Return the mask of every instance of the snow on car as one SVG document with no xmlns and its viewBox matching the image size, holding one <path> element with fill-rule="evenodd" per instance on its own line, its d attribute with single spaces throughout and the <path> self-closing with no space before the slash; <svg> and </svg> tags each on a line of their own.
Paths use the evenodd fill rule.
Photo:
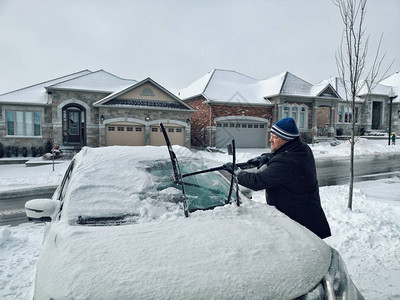
<svg viewBox="0 0 400 300">
<path fill-rule="evenodd" d="M 216 172 L 183 178 L 190 212 L 189 218 L 184 217 L 180 186 L 170 178 L 173 172 L 166 147 L 133 147 L 113 146 L 101 148 L 84 148 L 76 155 L 52 199 L 39 199 L 26 202 L 26 213 L 31 220 L 46 221 L 45 235 L 36 273 L 35 299 L 245 299 L 326 299 L 363 299 L 349 277 L 339 254 L 311 232 L 270 206 L 252 201 L 241 195 L 241 205 L 225 204 L 230 185 L 226 179 Z M 198 161 L 194 151 L 174 145 L 174 150 L 180 157 L 181 173 L 189 173 L 210 166 L 210 162 Z"/>
</svg>

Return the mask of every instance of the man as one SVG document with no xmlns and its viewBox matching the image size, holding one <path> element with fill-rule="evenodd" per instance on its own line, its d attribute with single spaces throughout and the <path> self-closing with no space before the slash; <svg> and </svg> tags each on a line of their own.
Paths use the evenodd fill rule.
<svg viewBox="0 0 400 300">
<path fill-rule="evenodd" d="M 267 167 L 262 168 L 256 173 L 241 171 L 237 173 L 238 183 L 243 186 L 255 190 L 266 189 L 267 204 L 275 206 L 280 211 L 307 228 L 322 239 L 331 236 L 330 228 L 323 210 L 320 203 L 319 188 L 317 179 L 315 163 L 312 151 L 307 144 L 300 141 L 298 129 L 293 118 L 283 118 L 272 126 L 270 142 L 271 144 L 271 154 L 264 154 L 256 158 L 248 161 L 251 163 L 258 162 L 260 166 L 267 163 Z M 231 168 L 232 164 L 227 164 L 227 169 Z"/>
</svg>

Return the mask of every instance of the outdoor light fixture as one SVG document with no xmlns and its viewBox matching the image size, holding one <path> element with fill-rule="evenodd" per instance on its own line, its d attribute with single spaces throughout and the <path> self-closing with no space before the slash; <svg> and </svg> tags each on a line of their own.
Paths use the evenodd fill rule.
<svg viewBox="0 0 400 300">
<path fill-rule="evenodd" d="M 191 122 L 189 118 L 186 120 L 186 122 L 189 126 L 190 125 L 190 121 Z"/>
<path fill-rule="evenodd" d="M 100 116 L 101 123 L 103 123 L 105 118 L 104 119 L 104 115 L 102 113 Z"/>
<path fill-rule="evenodd" d="M 390 145 L 391 139 L 391 134 L 392 112 L 392 105 L 393 99 L 394 99 L 398 96 L 396 95 L 395 95 L 392 88 L 391 88 L 389 93 L 388 96 L 390 100 L 390 105 L 389 120 L 388 137 L 388 145 Z"/>
<path fill-rule="evenodd" d="M 150 119 L 147 115 L 145 118 L 145 121 L 149 121 Z"/>
</svg>

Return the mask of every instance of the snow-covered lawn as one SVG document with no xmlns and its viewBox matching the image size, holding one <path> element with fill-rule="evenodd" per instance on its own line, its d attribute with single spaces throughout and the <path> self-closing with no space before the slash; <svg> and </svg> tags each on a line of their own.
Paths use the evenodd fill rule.
<svg viewBox="0 0 400 300">
<path fill-rule="evenodd" d="M 353 211 L 347 210 L 348 185 L 324 187 L 320 188 L 321 200 L 332 230 L 332 237 L 325 239 L 325 242 L 339 251 L 343 258 L 354 282 L 366 299 L 400 299 L 400 178 L 395 177 L 373 181 L 356 183 L 353 201 Z M 39 224 L 25 223 L 15 227 L 6 226 L 0 227 L 0 299 L 32 299 L 35 269 L 41 247 L 44 225 Z M 2 191 L 16 188 L 52 185 L 59 183 L 68 164 L 56 164 L 54 173 L 51 166 L 42 166 L 27 168 L 16 165 L 0 165 L 0 184 Z M 361 140 L 356 146 L 356 155 L 400 151 L 400 145 L 388 146 L 386 140 L 372 141 Z M 329 144 L 315 145 L 312 148 L 316 157 L 328 155 L 348 155 L 349 146 L 344 143 L 333 148 Z M 198 152 L 199 156 L 214 160 L 216 164 L 229 161 L 230 157 L 225 154 L 218 153 Z M 266 150 L 260 149 L 238 149 L 238 161 L 242 162 Z M 264 193 L 260 191 L 253 194 L 254 200 L 258 202 L 264 202 Z"/>
</svg>

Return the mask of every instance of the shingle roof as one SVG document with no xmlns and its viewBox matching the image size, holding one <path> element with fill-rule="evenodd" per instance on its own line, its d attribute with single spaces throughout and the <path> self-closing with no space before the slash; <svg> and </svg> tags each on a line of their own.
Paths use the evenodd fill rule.
<svg viewBox="0 0 400 300">
<path fill-rule="evenodd" d="M 0 95 L 0 102 L 4 103 L 8 103 L 8 102 L 12 103 L 29 104 L 48 104 L 48 95 L 45 88 L 50 85 L 51 85 L 78 77 L 86 75 L 92 72 L 88 70 L 84 70 L 82 71 L 44 82 L 13 91 Z"/>
<path fill-rule="evenodd" d="M 51 85 L 46 87 L 48 89 L 58 89 L 77 90 L 84 91 L 109 92 L 113 92 L 124 88 L 133 84 L 137 83 L 137 80 L 123 79 L 103 70 L 99 70 L 89 74 L 85 74 L 81 76 L 68 80 Z"/>
<path fill-rule="evenodd" d="M 234 71 L 222 70 L 216 69 L 211 71 L 201 78 L 179 92 L 178 95 L 182 99 L 187 100 L 201 95 L 210 102 L 229 103 L 245 102 L 251 104 L 260 104 L 269 105 L 272 103 L 267 99 L 280 95 L 304 96 L 309 97 L 317 97 L 330 86 L 329 82 L 314 85 L 288 72 L 286 72 L 265 80 L 258 80 Z"/>
</svg>

